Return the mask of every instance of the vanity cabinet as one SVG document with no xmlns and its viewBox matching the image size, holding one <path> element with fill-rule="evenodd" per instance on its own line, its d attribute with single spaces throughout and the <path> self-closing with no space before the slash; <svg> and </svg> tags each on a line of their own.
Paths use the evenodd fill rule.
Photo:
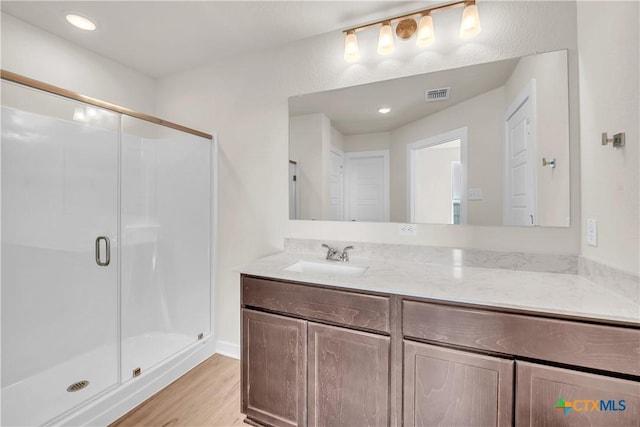
<svg viewBox="0 0 640 427">
<path fill-rule="evenodd" d="M 308 331 L 308 425 L 313 427 L 336 426 L 385 426 L 389 424 L 389 337 L 309 322 Z"/>
<path fill-rule="evenodd" d="M 506 427 L 512 425 L 514 361 L 507 359 L 460 351 L 404 340 L 404 405 L 403 426 L 491 426 Z"/>
<path fill-rule="evenodd" d="M 640 426 L 640 382 L 586 372 L 586 370 L 611 371 L 620 376 L 637 376 L 640 372 L 640 330 L 636 327 L 622 327 L 495 310 L 420 301 L 404 300 L 403 305 L 403 335 L 405 339 L 404 374 L 404 425 L 445 426 L 469 425 L 498 426 L 514 425 L 518 427 L 557 426 Z M 566 413 L 555 408 L 560 398 L 571 404 L 578 399 L 577 406 Z M 575 369 L 547 366 L 542 363 L 573 365 Z M 411 401 L 419 402 L 424 411 L 414 410 Z M 592 401 L 597 401 L 597 410 L 591 411 Z M 418 340 L 435 344 L 415 343 L 406 339 Z M 440 346 L 455 346 L 461 350 L 451 350 Z M 531 363 L 521 359 L 537 360 L 541 363 Z M 477 352 L 489 353 L 496 356 L 483 356 Z M 619 405 L 620 400 L 625 400 L 626 408 Z M 604 407 L 600 408 L 600 400 L 607 402 Z M 494 407 L 481 396 L 491 399 Z M 515 415 L 510 409 L 515 401 Z"/>
<path fill-rule="evenodd" d="M 640 326 L 554 317 L 545 314 L 375 293 L 242 275 L 243 334 L 242 343 L 242 409 L 251 424 L 273 426 L 453 426 L 537 426 L 640 426 Z M 572 410 L 557 409 L 560 399 L 571 406 Z"/>
<path fill-rule="evenodd" d="M 242 296 L 243 309 L 242 366 L 242 411 L 247 415 L 249 422 L 273 426 L 389 426 L 390 373 L 389 298 L 248 277 L 243 277 Z"/>
</svg>

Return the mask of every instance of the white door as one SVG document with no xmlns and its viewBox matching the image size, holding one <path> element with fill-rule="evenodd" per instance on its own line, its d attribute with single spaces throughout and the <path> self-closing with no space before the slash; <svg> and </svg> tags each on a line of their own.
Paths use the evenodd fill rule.
<svg viewBox="0 0 640 427">
<path fill-rule="evenodd" d="M 289 219 L 298 219 L 298 211 L 297 207 L 298 203 L 297 190 L 297 162 L 289 160 Z"/>
<path fill-rule="evenodd" d="M 535 169 L 535 81 L 532 81 L 525 89 L 512 107 L 507 111 L 505 149 L 504 225 L 527 226 L 534 226 L 536 222 L 536 192 Z"/>
<path fill-rule="evenodd" d="M 330 202 L 330 220 L 343 220 L 343 172 L 344 154 L 339 150 L 332 148 L 330 155 L 330 171 L 329 180 Z"/>
<path fill-rule="evenodd" d="M 389 173 L 388 150 L 367 152 L 347 153 L 346 158 L 347 184 L 347 220 L 356 221 L 383 222 L 389 220 Z"/>
</svg>

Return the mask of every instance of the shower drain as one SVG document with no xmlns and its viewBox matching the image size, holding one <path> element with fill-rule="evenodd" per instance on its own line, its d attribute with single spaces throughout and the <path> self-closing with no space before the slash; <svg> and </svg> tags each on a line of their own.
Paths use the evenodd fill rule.
<svg viewBox="0 0 640 427">
<path fill-rule="evenodd" d="M 85 380 L 71 384 L 68 388 L 67 386 L 67 392 L 75 392 L 80 390 L 83 389 L 89 385 L 89 381 Z"/>
</svg>

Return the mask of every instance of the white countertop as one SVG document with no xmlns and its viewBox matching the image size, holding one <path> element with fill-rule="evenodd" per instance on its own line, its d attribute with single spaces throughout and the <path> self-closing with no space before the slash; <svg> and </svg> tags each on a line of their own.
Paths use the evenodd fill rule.
<svg viewBox="0 0 640 427">
<path fill-rule="evenodd" d="M 501 269 L 452 266 L 448 265 L 353 258 L 349 265 L 369 266 L 368 270 L 360 277 L 330 276 L 322 274 L 309 274 L 284 271 L 286 267 L 300 260 L 316 262 L 326 262 L 319 254 L 281 253 L 260 259 L 237 270 L 244 274 L 359 290 L 474 304 L 521 310 L 528 310 L 566 316 L 626 322 L 640 324 L 640 305 L 612 290 L 577 275 L 520 271 Z"/>
</svg>

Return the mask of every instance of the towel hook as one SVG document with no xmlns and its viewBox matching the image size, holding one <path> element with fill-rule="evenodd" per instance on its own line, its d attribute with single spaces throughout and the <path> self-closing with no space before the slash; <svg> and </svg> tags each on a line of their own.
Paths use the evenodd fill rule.
<svg viewBox="0 0 640 427">
<path fill-rule="evenodd" d="M 554 158 L 552 158 L 548 160 L 544 157 L 542 159 L 542 165 L 543 167 L 548 166 L 552 167 L 550 168 L 555 168 L 556 166 L 556 159 Z"/>
<path fill-rule="evenodd" d="M 623 132 L 619 132 L 621 133 L 614 134 L 612 138 L 609 138 L 607 133 L 603 131 L 602 135 L 601 140 L 602 145 L 606 145 L 610 143 L 612 143 L 613 147 L 619 148 L 625 145 L 625 133 Z"/>
</svg>

